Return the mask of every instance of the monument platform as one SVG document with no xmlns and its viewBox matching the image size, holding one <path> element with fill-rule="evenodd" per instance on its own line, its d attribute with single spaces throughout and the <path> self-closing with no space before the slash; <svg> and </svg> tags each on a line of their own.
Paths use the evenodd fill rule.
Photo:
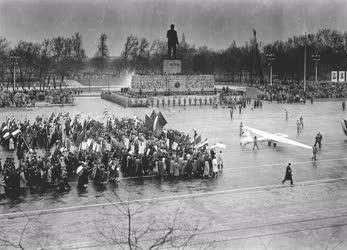
<svg viewBox="0 0 347 250">
<path fill-rule="evenodd" d="M 103 92 L 101 97 L 125 107 L 170 106 L 170 105 L 175 106 L 212 105 L 217 101 L 217 91 L 215 87 L 215 83 L 214 76 L 206 74 L 202 75 L 185 75 L 181 73 L 181 60 L 177 59 L 167 59 L 163 61 L 163 74 L 157 75 L 142 75 L 138 74 L 132 75 L 130 87 L 126 92 Z"/>
</svg>

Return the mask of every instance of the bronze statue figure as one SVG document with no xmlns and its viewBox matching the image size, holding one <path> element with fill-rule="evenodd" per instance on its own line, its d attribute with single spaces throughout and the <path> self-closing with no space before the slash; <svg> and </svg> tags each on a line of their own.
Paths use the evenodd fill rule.
<svg viewBox="0 0 347 250">
<path fill-rule="evenodd" d="M 176 59 L 176 44 L 179 45 L 177 36 L 177 32 L 174 29 L 174 24 L 171 24 L 170 28 L 171 29 L 167 31 L 168 45 L 168 57 L 169 59 L 174 58 L 172 59 Z M 172 56 L 173 57 L 171 57 L 171 53 L 173 50 Z"/>
</svg>

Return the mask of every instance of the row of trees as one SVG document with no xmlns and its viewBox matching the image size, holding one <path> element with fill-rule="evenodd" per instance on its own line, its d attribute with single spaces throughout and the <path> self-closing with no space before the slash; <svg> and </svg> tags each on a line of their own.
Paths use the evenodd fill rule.
<svg viewBox="0 0 347 250">
<path fill-rule="evenodd" d="M 11 78 L 13 78 L 14 63 L 19 70 L 19 80 L 24 87 L 24 80 L 30 85 L 30 81 L 37 81 L 41 83 L 44 78 L 49 74 L 54 74 L 60 77 L 62 81 L 73 72 L 77 72 L 83 69 L 86 58 L 85 52 L 82 46 L 82 38 L 79 33 L 75 33 L 72 37 L 64 37 L 60 36 L 49 39 L 45 39 L 42 43 L 36 43 L 23 41 L 19 41 L 13 48 L 10 47 L 10 43 L 4 38 L 0 38 L 0 73 L 1 81 L 4 82 L 10 79 L 4 79 L 10 75 L 5 73 L 10 72 Z"/>
<path fill-rule="evenodd" d="M 276 41 L 265 45 L 259 44 L 256 40 L 254 30 L 254 36 L 245 45 L 237 46 L 234 40 L 228 48 L 217 51 L 204 46 L 197 48 L 184 42 L 179 45 L 176 52 L 182 61 L 182 70 L 186 73 L 229 73 L 236 74 L 242 71 L 248 71 L 256 78 L 262 78 L 263 73 L 269 74 L 269 62 L 266 55 L 270 53 L 274 55 L 273 68 L 273 72 L 277 75 L 279 79 L 284 79 L 303 80 L 304 56 L 305 47 L 306 45 L 307 67 L 307 78 L 314 77 L 315 64 L 311 56 L 318 54 L 320 55 L 319 70 L 319 77 L 328 80 L 331 70 L 347 70 L 347 32 L 342 33 L 336 30 L 326 29 L 322 29 L 315 33 L 293 37 L 285 41 Z M 162 65 L 162 61 L 166 56 L 167 50 L 166 42 L 155 40 L 150 44 L 146 38 L 138 38 L 132 35 L 127 38 L 121 57 L 123 61 L 123 65 L 126 69 L 154 72 L 160 72 Z"/>
<path fill-rule="evenodd" d="M 263 72 L 267 76 L 269 69 L 266 54 L 270 53 L 274 54 L 273 71 L 280 79 L 290 79 L 299 80 L 303 79 L 303 63 L 304 51 L 306 45 L 308 77 L 314 75 L 314 63 L 311 56 L 315 54 L 320 54 L 319 73 L 320 78 L 327 78 L 331 70 L 346 69 L 347 60 L 347 33 L 329 29 L 323 29 L 313 34 L 295 36 L 285 41 L 277 41 L 264 45 L 257 43 L 255 35 L 245 44 L 239 47 L 234 40 L 228 48 L 220 50 L 213 50 L 205 46 L 197 47 L 182 41 L 177 49 L 177 53 L 181 60 L 183 73 L 194 74 L 230 73 L 235 74 L 242 71 L 250 72 L 252 79 L 262 79 Z M 128 70 L 146 73 L 161 73 L 163 60 L 167 54 L 167 46 L 166 41 L 155 40 L 151 42 L 144 38 L 139 38 L 133 35 L 127 36 L 121 56 L 111 59 L 107 44 L 107 34 L 101 34 L 96 52 L 93 58 L 88 59 L 82 45 L 82 38 L 79 32 L 70 37 L 64 37 L 60 36 L 47 39 L 40 43 L 21 41 L 12 47 L 7 39 L 0 36 L 0 78 L 3 83 L 13 78 L 13 60 L 10 55 L 14 54 L 18 57 L 17 64 L 19 69 L 18 80 L 23 84 L 33 78 L 37 81 L 42 82 L 48 74 L 54 74 L 62 80 L 67 77 L 84 70 L 90 70 L 94 72 L 117 71 Z"/>
</svg>

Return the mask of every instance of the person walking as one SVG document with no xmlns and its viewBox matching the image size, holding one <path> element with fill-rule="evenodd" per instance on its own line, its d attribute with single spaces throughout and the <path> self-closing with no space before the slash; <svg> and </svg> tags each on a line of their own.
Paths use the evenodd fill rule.
<svg viewBox="0 0 347 250">
<path fill-rule="evenodd" d="M 304 117 L 300 116 L 300 121 L 301 129 L 302 131 L 304 127 L 303 118 Z"/>
<path fill-rule="evenodd" d="M 257 142 L 257 138 L 258 137 L 254 136 L 253 143 L 254 143 L 253 150 L 254 150 L 256 146 L 257 150 L 259 150 L 259 148 Z"/>
<path fill-rule="evenodd" d="M 312 151 L 313 149 L 313 152 L 312 161 L 316 161 L 317 160 L 316 157 L 318 150 L 316 143 L 313 147 Z"/>
<path fill-rule="evenodd" d="M 300 130 L 301 126 L 299 120 L 297 120 L 297 135 L 299 135 L 301 130 L 301 128 Z"/>
<path fill-rule="evenodd" d="M 232 120 L 233 117 L 233 108 L 230 108 L 230 116 Z"/>
<path fill-rule="evenodd" d="M 318 133 L 316 139 L 317 137 L 317 141 L 319 149 L 321 149 L 321 144 L 323 137 L 320 132 Z"/>
<path fill-rule="evenodd" d="M 288 180 L 289 181 L 291 182 L 291 185 L 293 185 L 292 171 L 291 167 L 291 163 L 290 162 L 286 168 L 285 178 L 283 179 L 282 184 L 284 184 L 284 182 Z"/>
<path fill-rule="evenodd" d="M 243 123 L 241 121 L 240 126 L 240 137 L 243 133 Z"/>
<path fill-rule="evenodd" d="M 342 110 L 345 111 L 346 104 L 344 100 L 343 99 L 342 106 Z"/>
<path fill-rule="evenodd" d="M 288 112 L 286 108 L 285 110 L 285 118 L 287 122 L 288 120 Z"/>
<path fill-rule="evenodd" d="M 219 151 L 219 153 L 217 153 L 217 160 L 218 168 L 219 170 L 223 169 L 223 164 L 222 151 Z"/>
<path fill-rule="evenodd" d="M 215 179 L 218 175 L 218 166 L 217 159 L 215 158 L 213 158 L 212 161 L 213 176 Z"/>
</svg>

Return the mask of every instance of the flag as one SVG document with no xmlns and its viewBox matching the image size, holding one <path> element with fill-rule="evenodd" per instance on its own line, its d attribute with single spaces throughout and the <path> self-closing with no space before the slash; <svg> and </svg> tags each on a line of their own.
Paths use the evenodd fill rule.
<svg viewBox="0 0 347 250">
<path fill-rule="evenodd" d="M 18 129 L 13 132 L 12 133 L 13 137 L 15 137 L 20 133 L 20 129 Z"/>
<path fill-rule="evenodd" d="M 4 126 L 2 130 L 3 133 L 8 130 L 8 126 Z"/>
<path fill-rule="evenodd" d="M 50 117 L 49 120 L 50 123 L 54 120 L 55 114 L 54 112 L 53 112 Z"/>
<path fill-rule="evenodd" d="M 103 112 L 104 119 L 106 116 L 108 118 L 109 115 L 108 110 L 106 107 Z"/>
<path fill-rule="evenodd" d="M 153 127 L 153 119 L 152 119 L 147 115 L 145 115 L 145 126 L 148 130 L 152 131 Z"/>
<path fill-rule="evenodd" d="M 69 117 L 69 112 L 64 112 L 66 113 L 62 113 L 61 116 L 61 118 L 62 116 L 64 120 L 65 119 Z"/>
<path fill-rule="evenodd" d="M 77 136 L 76 141 L 77 146 L 78 145 L 84 140 L 85 134 L 85 130 L 81 131 Z"/>
<path fill-rule="evenodd" d="M 203 142 L 197 145 L 196 144 L 196 148 L 200 148 L 206 145 L 208 145 L 208 141 L 206 138 Z"/>
<path fill-rule="evenodd" d="M 201 141 L 201 135 L 200 135 L 196 137 L 194 141 L 195 144 L 199 144 Z"/>
<path fill-rule="evenodd" d="M 4 139 L 6 140 L 10 138 L 10 133 L 8 132 L 6 132 L 3 136 Z"/>
<path fill-rule="evenodd" d="M 156 112 L 153 110 L 150 116 L 150 118 L 154 121 L 157 116 Z"/>
<path fill-rule="evenodd" d="M 155 120 L 154 121 L 153 130 L 156 134 L 160 134 L 162 132 L 163 128 L 167 123 L 166 119 L 163 116 L 161 112 L 159 112 Z"/>
<path fill-rule="evenodd" d="M 222 143 L 217 142 L 219 143 L 217 143 L 210 148 L 216 148 L 225 149 L 226 147 L 226 145 Z"/>
</svg>

